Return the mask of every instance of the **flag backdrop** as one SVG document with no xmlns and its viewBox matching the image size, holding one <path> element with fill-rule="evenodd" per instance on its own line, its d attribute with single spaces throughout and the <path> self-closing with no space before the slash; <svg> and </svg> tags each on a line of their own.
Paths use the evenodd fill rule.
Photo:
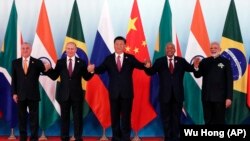
<svg viewBox="0 0 250 141">
<path fill-rule="evenodd" d="M 248 66 L 246 58 L 246 53 L 243 42 L 239 23 L 236 9 L 235 5 L 234 0 L 231 0 L 231 1 L 226 18 L 222 35 L 221 45 L 222 49 L 222 56 L 223 56 L 229 59 L 231 63 L 233 73 L 234 85 L 234 91 L 233 100 L 231 108 L 227 111 L 226 115 L 226 119 L 227 123 L 232 124 L 239 124 L 243 122 L 248 115 L 249 117 L 249 111 L 247 108 L 246 104 L 247 84 L 248 70 Z"/>
<path fill-rule="evenodd" d="M 88 81 L 87 86 L 86 99 L 92 110 L 99 121 L 103 128 L 107 128 L 111 125 L 110 108 L 109 102 L 108 83 L 109 80 L 108 75 L 106 71 L 104 74 L 97 75 L 97 74 L 94 75 L 91 80 Z M 114 48 L 113 44 L 114 36 L 110 17 L 109 12 L 108 4 L 106 0 L 105 0 L 104 5 L 102 10 L 99 24 L 95 39 L 94 46 L 92 51 L 91 58 L 90 62 L 95 65 L 98 66 L 106 59 L 104 58 L 114 52 Z"/>
<path fill-rule="evenodd" d="M 247 85 L 248 83 L 247 88 L 247 105 L 249 109 L 250 107 L 250 59 L 249 57 L 248 66 L 248 81 Z"/>
<path fill-rule="evenodd" d="M 11 91 L 11 65 L 13 60 L 17 58 L 18 54 L 17 52 L 21 53 L 20 52 L 21 37 L 21 33 L 18 27 L 18 17 L 16 8 L 15 1 L 13 1 L 8 23 L 4 39 L 4 41 L 0 54 L 0 110 L 2 113 L 3 118 L 9 125 L 11 129 L 17 125 L 17 106 L 15 102 L 13 101 Z"/>
<path fill-rule="evenodd" d="M 135 69 L 133 73 L 134 96 L 133 102 L 132 115 L 132 119 L 131 119 L 133 131 L 134 130 L 137 132 L 141 129 L 152 120 L 156 117 L 156 114 L 153 108 L 150 103 L 149 96 L 150 98 L 150 77 L 146 75 L 144 71 L 142 70 Z M 135 56 L 138 60 L 142 62 L 150 58 L 149 55 L 147 45 L 144 34 L 138 7 L 137 0 L 134 0 L 134 2 L 130 18 L 129 23 L 128 31 L 126 39 L 127 41 L 127 45 L 125 49 L 125 52 L 135 55 Z"/>
<path fill-rule="evenodd" d="M 191 30 L 189 36 L 185 57 L 188 62 L 191 63 L 193 58 L 196 56 L 206 57 L 209 55 L 209 51 L 210 43 L 202 11 L 199 0 L 197 0 L 196 3 L 195 7 L 191 26 Z M 196 79 L 193 75 L 193 73 L 186 73 L 185 76 L 184 80 L 185 96 L 185 106 L 186 110 L 192 119 L 195 124 L 203 124 L 204 122 L 202 105 L 201 100 L 201 90 L 202 78 Z"/>
<path fill-rule="evenodd" d="M 159 31 L 153 56 L 153 63 L 154 63 L 156 59 L 165 55 L 165 47 L 168 42 L 172 42 L 172 15 L 170 6 L 168 0 L 166 0 L 164 6 L 162 15 L 160 23 Z M 159 79 L 157 74 L 156 74 L 151 77 L 150 96 L 150 100 L 158 115 L 160 114 L 160 108 L 158 96 L 159 90 Z"/>
<path fill-rule="evenodd" d="M 75 0 L 73 6 L 69 23 L 63 48 L 63 53 L 62 57 L 66 57 L 65 51 L 65 47 L 68 42 L 75 42 L 78 48 L 77 49 L 76 55 L 87 63 L 88 63 L 87 48 L 85 42 L 84 33 L 83 35 L 82 25 L 78 8 L 77 1 Z M 84 98 L 83 118 L 84 117 L 86 117 L 89 111 L 89 106 Z M 86 92 L 86 82 L 83 78 L 82 80 L 83 84 L 83 88 Z"/>
<path fill-rule="evenodd" d="M 48 17 L 46 8 L 44 0 L 43 0 L 41 6 L 40 13 L 38 21 L 37 28 L 34 40 L 32 49 L 32 53 L 31 55 L 36 58 L 38 58 L 44 61 L 45 60 L 49 61 L 49 62 L 54 69 L 57 60 L 57 56 L 52 35 Z M 40 89 L 41 100 L 39 103 L 39 126 L 44 130 L 46 129 L 54 123 L 58 118 L 60 114 L 60 107 L 58 103 L 55 98 L 56 90 L 56 84 L 57 82 L 52 80 L 47 76 L 43 76 L 42 74 L 39 78 L 40 85 L 39 89 Z"/>
</svg>

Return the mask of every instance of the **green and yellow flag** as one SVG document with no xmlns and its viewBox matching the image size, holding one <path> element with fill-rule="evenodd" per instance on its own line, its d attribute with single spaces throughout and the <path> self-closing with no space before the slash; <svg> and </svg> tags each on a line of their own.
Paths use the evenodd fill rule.
<svg viewBox="0 0 250 141">
<path fill-rule="evenodd" d="M 77 1 L 75 0 L 73 6 L 70 19 L 69 24 L 67 31 L 66 37 L 64 43 L 63 49 L 63 53 L 62 57 L 65 57 L 65 47 L 68 42 L 72 42 L 76 43 L 77 47 L 77 53 L 76 53 L 78 57 L 87 62 L 88 62 L 87 49 L 85 42 L 85 40 L 83 32 L 81 20 L 78 8 Z M 84 106 L 83 113 L 83 117 L 86 117 L 89 112 L 89 106 L 84 98 Z M 86 90 L 86 81 L 83 79 L 82 78 L 83 84 L 83 89 Z"/>
<path fill-rule="evenodd" d="M 235 5 L 234 0 L 232 0 L 230 4 L 226 19 L 222 36 L 221 44 L 222 50 L 222 55 L 230 60 L 233 72 L 234 86 L 234 92 L 232 106 L 231 108 L 227 110 L 226 117 L 226 122 L 229 124 L 238 124 L 242 123 L 247 116 L 249 116 L 249 111 L 247 108 L 246 104 L 247 82 L 248 70 L 247 72 L 248 66 L 246 58 L 246 53 L 243 42 L 239 23 L 236 9 Z"/>
</svg>

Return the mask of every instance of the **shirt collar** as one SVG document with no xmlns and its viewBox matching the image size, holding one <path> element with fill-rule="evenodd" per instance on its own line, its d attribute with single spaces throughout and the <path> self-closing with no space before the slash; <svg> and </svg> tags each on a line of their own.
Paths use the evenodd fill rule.
<svg viewBox="0 0 250 141">
<path fill-rule="evenodd" d="M 118 55 L 119 55 L 121 59 L 122 57 L 123 59 L 124 53 L 118 54 L 116 52 L 115 55 L 116 59 Z"/>
<path fill-rule="evenodd" d="M 75 61 L 75 56 L 71 57 L 68 57 L 67 55 L 67 61 L 71 58 L 72 61 Z"/>
<path fill-rule="evenodd" d="M 29 63 L 30 57 L 30 56 L 26 58 L 22 57 L 23 62 L 25 60 L 27 60 Z"/>
<path fill-rule="evenodd" d="M 168 61 L 170 59 L 174 60 L 174 56 L 170 58 L 170 57 L 167 56 Z"/>
</svg>

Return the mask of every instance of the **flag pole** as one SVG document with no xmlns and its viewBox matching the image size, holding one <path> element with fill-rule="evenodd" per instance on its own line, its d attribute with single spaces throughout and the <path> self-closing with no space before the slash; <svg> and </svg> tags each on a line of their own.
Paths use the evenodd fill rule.
<svg viewBox="0 0 250 141">
<path fill-rule="evenodd" d="M 106 136 L 106 132 L 105 128 L 103 128 L 103 132 L 102 137 L 98 140 L 101 141 L 109 141 L 109 140 Z"/>
<path fill-rule="evenodd" d="M 133 139 L 131 140 L 134 141 L 142 141 L 140 137 L 138 136 L 138 132 L 135 132 L 135 135 Z"/>
<path fill-rule="evenodd" d="M 11 132 L 9 138 L 8 136 L 8 140 L 16 140 L 16 138 L 14 134 L 14 128 L 11 128 Z"/>
<path fill-rule="evenodd" d="M 42 130 L 42 134 L 40 138 L 38 139 L 41 140 L 47 140 L 47 136 L 46 138 L 44 130 Z"/>
</svg>

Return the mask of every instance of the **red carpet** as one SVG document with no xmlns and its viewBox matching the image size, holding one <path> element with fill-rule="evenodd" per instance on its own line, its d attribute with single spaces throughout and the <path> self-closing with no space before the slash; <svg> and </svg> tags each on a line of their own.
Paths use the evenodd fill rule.
<svg viewBox="0 0 250 141">
<path fill-rule="evenodd" d="M 147 138 L 142 138 L 143 141 L 162 141 L 162 139 L 161 138 L 145 137 Z M 96 141 L 100 138 L 96 137 L 83 137 L 83 140 L 86 141 Z M 56 137 L 52 136 L 54 137 L 47 137 L 47 141 L 60 141 L 60 137 Z M 7 136 L 0 136 L 0 141 L 10 141 Z M 18 141 L 18 136 L 16 140 L 10 140 L 13 141 Z"/>
</svg>

